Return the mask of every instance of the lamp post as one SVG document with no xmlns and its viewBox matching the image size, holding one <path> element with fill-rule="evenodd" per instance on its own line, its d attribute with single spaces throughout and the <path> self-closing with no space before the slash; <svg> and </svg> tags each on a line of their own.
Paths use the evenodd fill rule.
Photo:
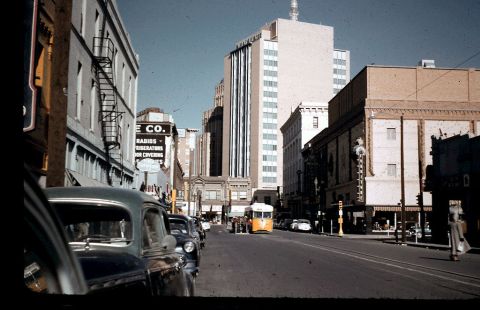
<svg viewBox="0 0 480 310">
<path fill-rule="evenodd" d="M 343 202 L 341 199 L 338 203 L 339 209 L 339 216 L 338 220 L 339 226 L 339 231 L 338 233 L 339 237 L 343 237 Z"/>
<path fill-rule="evenodd" d="M 315 201 L 319 201 L 318 196 L 318 180 L 316 176 L 314 180 L 315 192 Z M 321 215 L 320 204 L 318 210 L 317 214 L 318 220 L 317 233 L 321 232 L 320 231 L 321 219 Z M 322 227 L 323 229 L 323 226 Z"/>
</svg>

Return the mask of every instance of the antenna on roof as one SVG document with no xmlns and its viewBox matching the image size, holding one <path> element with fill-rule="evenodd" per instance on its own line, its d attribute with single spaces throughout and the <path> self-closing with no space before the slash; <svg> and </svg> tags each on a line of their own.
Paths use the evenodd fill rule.
<svg viewBox="0 0 480 310">
<path fill-rule="evenodd" d="M 298 21 L 298 5 L 297 0 L 291 0 L 291 6 L 289 15 L 291 20 Z"/>
</svg>

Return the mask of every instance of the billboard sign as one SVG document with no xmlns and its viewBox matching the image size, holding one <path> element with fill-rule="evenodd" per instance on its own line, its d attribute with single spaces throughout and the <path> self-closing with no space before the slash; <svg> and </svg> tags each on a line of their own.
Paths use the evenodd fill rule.
<svg viewBox="0 0 480 310">
<path fill-rule="evenodd" d="M 136 125 L 135 154 L 135 161 L 138 162 L 144 159 L 150 159 L 161 165 L 164 165 L 166 148 L 165 137 L 171 135 L 171 123 L 146 122 L 142 123 L 141 122 Z"/>
</svg>

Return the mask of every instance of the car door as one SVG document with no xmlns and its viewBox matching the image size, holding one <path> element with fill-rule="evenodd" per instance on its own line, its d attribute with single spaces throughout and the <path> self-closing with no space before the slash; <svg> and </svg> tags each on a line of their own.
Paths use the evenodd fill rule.
<svg viewBox="0 0 480 310">
<path fill-rule="evenodd" d="M 146 271 L 150 284 L 152 295 L 173 296 L 189 296 L 189 288 L 183 270 L 182 262 L 179 257 L 175 252 L 176 241 L 174 237 L 169 235 L 165 221 L 167 217 L 165 212 L 161 210 L 154 205 L 146 205 L 143 210 L 142 229 L 142 254 L 147 269 Z"/>
</svg>

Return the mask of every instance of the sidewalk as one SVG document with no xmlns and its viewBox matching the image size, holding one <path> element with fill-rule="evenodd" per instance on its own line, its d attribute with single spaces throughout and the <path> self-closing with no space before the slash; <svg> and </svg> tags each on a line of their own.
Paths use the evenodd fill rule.
<svg viewBox="0 0 480 310">
<path fill-rule="evenodd" d="M 404 245 L 401 241 L 396 242 L 394 235 L 369 234 L 343 234 L 343 236 L 339 236 L 337 232 L 332 234 L 328 233 L 318 233 L 321 235 L 343 238 L 354 239 L 361 239 L 380 240 L 385 243 L 403 245 L 418 247 L 422 247 L 432 249 L 447 250 L 451 249 L 449 245 L 441 244 L 427 243 L 411 241 L 406 241 Z M 468 253 L 473 254 L 480 254 L 480 248 L 476 247 L 472 247 Z"/>
</svg>

